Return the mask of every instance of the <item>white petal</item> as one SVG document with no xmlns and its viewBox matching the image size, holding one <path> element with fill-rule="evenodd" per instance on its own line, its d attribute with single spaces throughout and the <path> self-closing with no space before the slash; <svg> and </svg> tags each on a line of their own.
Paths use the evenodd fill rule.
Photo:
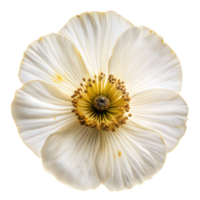
<svg viewBox="0 0 200 200">
<path fill-rule="evenodd" d="M 114 46 L 117 40 L 121 34 L 129 28 L 133 26 L 132 24 L 119 15 L 112 11 L 103 13 L 101 12 L 93 12 L 85 13 L 76 16 L 70 19 L 66 25 L 58 32 L 68 37 L 76 46 L 81 54 L 84 61 L 87 66 L 91 68 L 92 72 L 96 74 L 100 72 L 108 73 L 107 72 L 108 65 L 108 61 L 112 54 Z"/>
<path fill-rule="evenodd" d="M 109 190 L 121 190 L 130 188 L 137 184 L 140 184 L 146 180 L 151 179 L 151 177 L 161 169 L 165 161 L 166 155 L 166 150 L 165 145 L 160 135 L 153 131 L 147 129 L 137 124 L 130 121 L 125 125 L 124 125 L 118 129 L 114 133 L 112 132 L 102 133 L 104 140 L 102 140 L 100 148 L 96 159 L 97 169 L 98 173 L 104 184 Z"/>
<path fill-rule="evenodd" d="M 62 94 L 59 90 L 48 84 L 38 81 L 33 81 L 24 85 L 21 89 L 17 90 L 16 95 L 11 106 L 12 110 L 12 114 L 21 137 L 24 142 L 36 155 L 41 156 L 40 152 L 43 145 L 47 137 L 71 121 L 76 119 L 75 115 L 71 111 L 73 107 L 69 97 L 65 94 Z"/>
<path fill-rule="evenodd" d="M 56 177 L 62 183 L 72 187 L 80 190 L 84 190 L 93 189 L 99 186 L 101 182 L 96 171 L 95 162 L 96 155 L 100 144 L 100 139 L 98 130 L 79 125 L 77 127 L 76 123 L 73 123 L 61 129 L 57 132 L 48 137 L 42 149 L 42 159 L 44 167 L 47 171 Z"/>
<path fill-rule="evenodd" d="M 132 114 L 131 120 L 136 121 L 152 129 L 161 134 L 166 144 L 167 150 L 168 152 L 172 150 L 178 143 L 181 138 L 185 132 L 186 127 L 185 124 L 187 120 L 188 109 L 187 105 L 180 95 L 173 91 L 162 89 L 151 89 L 153 90 L 148 90 L 137 94 L 131 97 L 130 106 L 131 107 L 130 111 Z"/>
<path fill-rule="evenodd" d="M 181 66 L 178 58 L 171 48 L 166 44 L 163 41 L 162 37 L 156 34 L 156 33 L 145 27 L 133 27 L 122 34 L 115 46 L 113 55 L 109 63 L 109 74 L 113 74 L 115 77 L 119 78 L 124 81 L 128 92 L 132 94 L 142 90 L 158 88 L 169 89 L 180 93 L 182 81 L 182 75 Z"/>
<path fill-rule="evenodd" d="M 61 35 L 55 34 L 49 34 L 39 39 L 31 44 L 26 50 L 24 54 L 24 57 L 21 63 L 19 74 L 20 79 L 23 84 L 30 81 L 35 80 L 40 80 L 47 83 L 51 84 L 56 87 L 66 92 L 70 95 L 72 95 L 74 90 L 75 90 L 79 87 L 83 77 L 85 78 L 90 77 L 87 70 L 78 51 L 72 42 L 68 39 Z"/>
</svg>

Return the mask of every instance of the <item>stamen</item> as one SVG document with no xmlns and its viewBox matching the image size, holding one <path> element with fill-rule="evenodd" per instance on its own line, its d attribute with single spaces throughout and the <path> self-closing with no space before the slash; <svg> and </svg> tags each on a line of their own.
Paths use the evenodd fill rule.
<svg viewBox="0 0 200 200">
<path fill-rule="evenodd" d="M 116 79 L 111 73 L 108 77 L 102 72 L 98 75 L 94 75 L 95 79 L 87 78 L 89 79 L 84 78 L 82 79 L 86 84 L 80 83 L 81 88 L 77 88 L 74 92 L 75 93 L 71 96 L 72 100 L 72 104 L 76 108 L 71 111 L 75 113 L 81 125 L 83 125 L 100 130 L 111 131 L 115 132 L 121 125 L 126 124 L 126 120 L 133 115 L 125 113 L 129 112 L 130 107 L 128 102 L 130 101 L 129 93 L 126 93 L 126 88 L 123 81 Z"/>
</svg>

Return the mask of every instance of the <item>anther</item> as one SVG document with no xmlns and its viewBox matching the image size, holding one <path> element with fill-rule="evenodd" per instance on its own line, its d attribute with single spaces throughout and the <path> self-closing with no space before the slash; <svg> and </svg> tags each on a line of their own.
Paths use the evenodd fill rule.
<svg viewBox="0 0 200 200">
<path fill-rule="evenodd" d="M 81 120 L 83 118 L 80 116 L 78 116 L 78 119 Z"/>
</svg>

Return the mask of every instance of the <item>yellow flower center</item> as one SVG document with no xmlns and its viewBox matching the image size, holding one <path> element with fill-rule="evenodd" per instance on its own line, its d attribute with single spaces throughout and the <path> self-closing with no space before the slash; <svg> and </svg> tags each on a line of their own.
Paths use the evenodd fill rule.
<svg viewBox="0 0 200 200">
<path fill-rule="evenodd" d="M 87 81 L 84 77 L 83 79 L 84 83 L 80 83 L 81 87 L 77 89 L 71 97 L 73 98 L 72 103 L 75 108 L 71 111 L 74 112 L 78 119 L 81 125 L 87 126 L 91 128 L 97 128 L 98 130 L 102 129 L 108 131 L 110 130 L 115 131 L 115 129 L 126 123 L 128 116 L 131 117 L 131 114 L 125 114 L 130 110 L 129 103 L 130 99 L 129 95 L 126 91 L 126 86 L 125 88 L 124 81 L 118 80 L 112 75 L 107 76 L 102 73 L 97 77 L 95 74 L 93 81 L 90 77 Z"/>
</svg>

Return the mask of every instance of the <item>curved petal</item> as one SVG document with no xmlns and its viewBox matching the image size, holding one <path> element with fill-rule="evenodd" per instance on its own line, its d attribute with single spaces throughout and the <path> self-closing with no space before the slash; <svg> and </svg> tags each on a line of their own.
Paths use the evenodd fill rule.
<svg viewBox="0 0 200 200">
<path fill-rule="evenodd" d="M 67 23 L 59 32 L 59 33 L 68 37 L 76 46 L 81 54 L 83 59 L 85 63 L 91 70 L 95 74 L 102 72 L 107 73 L 108 64 L 108 60 L 109 60 L 112 54 L 114 46 L 117 40 L 122 33 L 131 27 L 133 27 L 133 25 L 121 16 L 112 11 L 103 13 L 101 12 L 87 12 L 76 16 L 70 19 Z"/>
<path fill-rule="evenodd" d="M 79 87 L 81 82 L 82 78 L 86 78 L 90 76 L 89 75 L 87 70 L 78 51 L 72 42 L 64 36 L 56 34 L 49 34 L 41 38 L 29 45 L 24 54 L 23 60 L 22 60 L 19 72 L 19 78 L 23 84 L 30 81 L 35 80 L 40 80 L 47 83 L 51 84 L 56 87 L 66 92 L 70 95 Z"/>
<path fill-rule="evenodd" d="M 131 120 L 136 121 L 161 134 L 165 143 L 168 152 L 175 148 L 182 136 L 184 135 L 186 128 L 185 124 L 187 120 L 188 109 L 187 105 L 181 96 L 175 92 L 170 90 L 160 89 L 153 89 L 151 90 L 143 91 L 131 97 L 130 106 L 131 107 L 130 111 L 132 114 Z"/>
<path fill-rule="evenodd" d="M 51 134 L 58 130 L 65 125 L 72 121 L 76 119 L 75 115 L 71 111 L 73 107 L 69 97 L 65 94 L 61 93 L 59 90 L 48 84 L 38 81 L 33 81 L 24 85 L 21 89 L 17 90 L 16 94 L 11 106 L 13 118 L 18 128 L 19 133 L 21 137 L 24 142 L 36 155 L 40 157 L 40 152 L 43 145 L 47 137 Z"/>
<path fill-rule="evenodd" d="M 118 129 L 114 132 L 107 133 L 103 132 L 103 140 L 100 147 L 96 160 L 97 169 L 98 173 L 104 184 L 109 190 L 121 190 L 130 188 L 137 184 L 140 184 L 146 180 L 150 179 L 151 177 L 161 169 L 165 161 L 166 155 L 166 150 L 164 142 L 159 134 L 140 125 L 130 121 L 128 121 L 126 125 L 124 125 Z"/>
<path fill-rule="evenodd" d="M 96 171 L 95 164 L 95 159 L 100 143 L 99 130 L 89 128 L 81 125 L 77 126 L 76 123 L 71 123 L 71 124 L 61 129 L 57 132 L 49 136 L 44 145 L 42 149 L 42 160 L 45 170 L 55 176 L 62 183 L 72 187 L 80 190 L 84 190 L 93 189 L 99 186 L 101 182 Z"/>
<path fill-rule="evenodd" d="M 180 93 L 182 81 L 182 74 L 180 62 L 178 58 L 171 48 L 163 42 L 163 38 L 151 30 L 145 27 L 133 27 L 122 34 L 115 46 L 113 55 L 109 62 L 109 73 L 115 75 L 113 76 L 118 77 L 125 82 L 127 90 L 131 95 L 143 90 L 158 88 L 169 89 Z"/>
</svg>

